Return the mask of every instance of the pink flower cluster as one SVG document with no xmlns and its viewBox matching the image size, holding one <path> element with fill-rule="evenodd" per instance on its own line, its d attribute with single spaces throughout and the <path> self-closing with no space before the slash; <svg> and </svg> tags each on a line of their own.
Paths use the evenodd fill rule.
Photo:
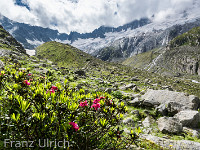
<svg viewBox="0 0 200 150">
<path fill-rule="evenodd" d="M 101 101 L 101 99 L 105 99 L 105 97 L 101 96 L 100 99 Z"/>
<path fill-rule="evenodd" d="M 24 83 L 25 85 L 29 85 L 31 84 L 27 81 L 29 80 L 24 80 L 23 84 Z"/>
<path fill-rule="evenodd" d="M 46 93 L 50 92 L 50 94 L 53 93 L 55 93 L 56 89 L 57 91 L 58 89 L 56 86 L 52 86 L 51 89 L 46 92 Z"/>
<path fill-rule="evenodd" d="M 80 106 L 83 107 L 88 106 L 87 100 L 85 101 L 80 103 Z"/>
<path fill-rule="evenodd" d="M 79 125 L 78 127 L 77 123 L 73 122 L 68 123 L 73 126 L 71 127 L 76 130 L 74 131 L 77 131 L 79 129 Z"/>
<path fill-rule="evenodd" d="M 97 109 L 100 108 L 100 102 L 99 104 L 100 100 L 101 99 L 96 98 L 93 102 L 92 106 L 90 107 L 93 108 L 94 106 L 95 110 L 99 110 Z"/>
</svg>

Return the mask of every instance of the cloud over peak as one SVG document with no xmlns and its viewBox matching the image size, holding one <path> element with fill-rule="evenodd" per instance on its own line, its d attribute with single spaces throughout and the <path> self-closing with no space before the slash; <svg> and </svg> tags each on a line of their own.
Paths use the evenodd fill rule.
<svg viewBox="0 0 200 150">
<path fill-rule="evenodd" d="M 155 21 L 160 21 L 165 19 L 169 16 L 177 13 L 183 11 L 193 5 L 196 0 L 137 0 L 73 0 L 17 0 L 17 1 L 23 5 L 16 5 L 16 0 L 4 0 L 0 0 L 0 13 L 5 16 L 15 21 L 26 23 L 39 26 L 46 27 L 59 30 L 59 32 L 63 32 L 68 33 L 71 31 L 84 32 L 90 32 L 95 29 L 102 25 L 107 26 L 111 26 L 116 27 L 125 24 L 134 20 L 139 19 L 143 17 L 151 17 L 153 14 Z"/>
</svg>

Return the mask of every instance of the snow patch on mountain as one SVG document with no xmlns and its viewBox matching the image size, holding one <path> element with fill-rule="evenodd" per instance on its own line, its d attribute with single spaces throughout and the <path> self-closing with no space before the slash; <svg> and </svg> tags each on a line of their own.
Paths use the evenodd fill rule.
<svg viewBox="0 0 200 150">
<path fill-rule="evenodd" d="M 32 40 L 26 39 L 29 44 L 37 46 L 42 44 L 45 43 L 45 42 L 37 40 L 33 39 L 35 40 Z"/>
<path fill-rule="evenodd" d="M 156 21 L 155 18 L 152 17 L 152 23 L 148 24 L 138 28 L 132 30 L 130 29 L 126 30 L 128 31 L 114 32 L 109 32 L 104 34 L 105 36 L 105 38 L 97 38 L 83 39 L 79 39 L 73 42 L 72 45 L 84 51 L 85 52 L 92 54 L 94 54 L 98 53 L 98 50 L 109 46 L 115 41 L 116 41 L 125 37 L 127 38 L 131 37 L 135 37 L 142 34 L 150 34 L 153 32 L 159 31 L 160 30 L 164 30 L 175 25 L 181 25 L 186 23 L 193 22 L 200 18 L 200 1 L 194 1 L 194 5 L 191 7 L 179 13 L 172 14 L 171 16 L 167 16 L 167 19 L 166 19 L 161 22 Z M 164 39 L 167 40 L 169 39 Z"/>
</svg>

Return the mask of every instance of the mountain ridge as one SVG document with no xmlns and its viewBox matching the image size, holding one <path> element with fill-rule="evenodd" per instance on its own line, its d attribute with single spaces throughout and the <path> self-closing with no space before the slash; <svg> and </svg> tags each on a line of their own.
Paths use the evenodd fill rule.
<svg viewBox="0 0 200 150">
<path fill-rule="evenodd" d="M 151 22 L 148 18 L 143 18 L 139 20 L 135 20 L 122 26 L 116 27 L 118 28 L 102 26 L 89 33 L 80 33 L 73 31 L 70 32 L 70 34 L 62 33 L 60 33 L 56 30 L 41 27 L 37 26 L 32 26 L 28 24 L 20 23 L 13 21 L 6 17 L 1 15 L 0 20 L 0 22 L 4 28 L 10 32 L 19 42 L 23 44 L 26 49 L 33 49 L 41 44 L 42 44 L 49 41 L 56 41 L 64 43 L 71 43 L 71 44 L 75 41 L 79 39 L 98 38 L 105 38 L 105 33 L 112 32 L 119 32 L 123 30 L 127 31 L 130 27 L 130 29 L 134 29 L 147 24 Z"/>
</svg>

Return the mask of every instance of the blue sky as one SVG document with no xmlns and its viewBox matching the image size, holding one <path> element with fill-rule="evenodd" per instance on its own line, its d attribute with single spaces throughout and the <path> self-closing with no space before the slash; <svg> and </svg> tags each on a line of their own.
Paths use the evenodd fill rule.
<svg viewBox="0 0 200 150">
<path fill-rule="evenodd" d="M 172 15 L 183 11 L 187 8 L 192 5 L 195 0 L 22 0 L 17 0 L 18 4 L 21 1 L 21 5 L 17 5 L 16 4 L 16 0 L 0 0 L 0 13 L 5 16 L 15 21 L 26 23 L 39 26 L 46 27 L 59 30 L 59 32 L 63 32 L 68 33 L 71 31 L 75 31 L 83 33 L 86 32 L 90 32 L 102 25 L 107 26 L 111 26 L 116 27 L 130 22 L 136 19 L 140 19 L 142 17 L 151 17 L 154 13 L 154 21 L 161 21 L 167 19 L 168 15 Z"/>
</svg>

